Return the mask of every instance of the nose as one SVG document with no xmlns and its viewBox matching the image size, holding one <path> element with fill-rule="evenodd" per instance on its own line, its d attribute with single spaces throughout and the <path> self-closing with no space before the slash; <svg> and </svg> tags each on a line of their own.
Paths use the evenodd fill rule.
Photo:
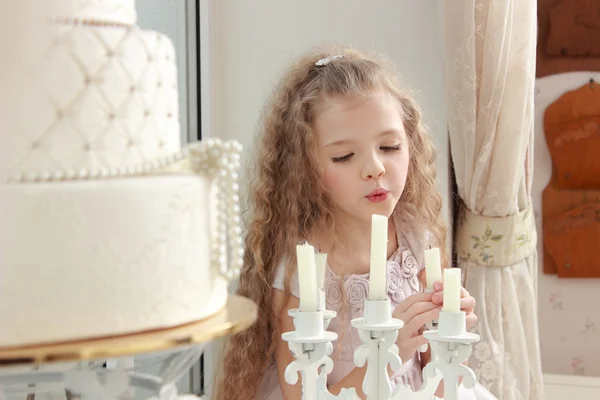
<svg viewBox="0 0 600 400">
<path fill-rule="evenodd" d="M 385 174 L 385 168 L 381 160 L 375 155 L 368 157 L 363 166 L 361 176 L 362 174 L 363 179 L 367 180 L 372 179 L 377 179 Z"/>
</svg>

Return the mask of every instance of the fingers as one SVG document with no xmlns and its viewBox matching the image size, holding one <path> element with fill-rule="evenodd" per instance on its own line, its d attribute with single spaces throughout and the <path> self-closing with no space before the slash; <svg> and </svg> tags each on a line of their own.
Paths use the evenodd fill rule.
<svg viewBox="0 0 600 400">
<path fill-rule="evenodd" d="M 405 325 L 406 331 L 412 335 L 414 332 L 418 332 L 423 326 L 430 322 L 439 318 L 439 314 L 442 306 L 436 306 L 434 308 L 422 313 L 420 313 L 413 318 L 407 321 L 405 321 Z"/>
<path fill-rule="evenodd" d="M 433 310 L 441 307 L 429 301 L 426 302 L 419 302 L 414 304 L 403 313 L 397 316 L 400 319 L 402 319 L 406 326 L 408 324 L 419 315 L 424 315 Z"/>
<path fill-rule="evenodd" d="M 408 339 L 407 344 L 412 348 L 417 348 L 424 344 L 427 344 L 429 341 L 421 334 Z"/>
<path fill-rule="evenodd" d="M 471 329 L 476 324 L 478 319 L 476 315 L 471 313 L 472 314 L 467 314 L 466 319 L 466 326 L 467 330 Z"/>
<path fill-rule="evenodd" d="M 436 303 L 437 304 L 441 304 L 443 301 L 443 283 L 439 283 L 441 288 L 439 292 L 438 290 L 432 297 L 432 302 Z M 475 300 L 470 294 L 467 290 L 461 287 L 461 301 L 465 298 L 469 298 L 473 299 L 467 302 L 467 304 L 471 304 L 470 302 Z M 473 302 L 472 308 L 474 308 L 475 304 Z M 461 308 L 468 308 L 466 307 L 462 307 L 461 305 Z M 435 288 L 435 283 L 434 286 Z"/>
<path fill-rule="evenodd" d="M 476 301 L 474 297 L 470 296 L 462 298 L 461 297 L 460 304 L 460 308 L 465 311 L 469 312 L 473 311 L 476 305 Z"/>
<path fill-rule="evenodd" d="M 429 343 L 429 341 L 421 334 L 404 340 L 404 346 L 405 348 L 410 350 L 410 354 L 412 355 L 418 349 L 423 345 Z M 409 360 L 402 359 L 403 364 Z"/>
<path fill-rule="evenodd" d="M 418 275 L 418 279 L 424 287 L 426 284 L 426 271 L 427 270 L 423 269 L 422 270 L 418 272 L 417 277 Z"/>
<path fill-rule="evenodd" d="M 475 309 L 476 303 L 475 297 L 469 296 L 461 298 L 460 302 L 460 306 L 461 310 L 469 312 L 471 312 Z M 443 298 L 441 293 L 436 293 L 432 298 L 432 303 L 438 305 L 443 305 Z"/>
<path fill-rule="evenodd" d="M 432 291 L 427 293 L 419 293 L 408 297 L 403 301 L 399 304 L 398 304 L 394 310 L 394 315 L 396 316 L 399 314 L 404 313 L 410 308 L 417 303 L 424 302 L 430 303 L 433 295 Z"/>
</svg>

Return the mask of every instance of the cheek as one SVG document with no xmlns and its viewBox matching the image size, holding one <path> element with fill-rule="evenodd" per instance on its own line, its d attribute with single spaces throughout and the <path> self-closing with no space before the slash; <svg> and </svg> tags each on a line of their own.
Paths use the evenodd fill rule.
<svg viewBox="0 0 600 400">
<path fill-rule="evenodd" d="M 399 169 L 402 173 L 403 176 L 406 176 L 407 174 L 410 162 L 410 157 L 407 149 L 405 154 L 403 154 L 403 155 L 399 161 Z"/>
<path fill-rule="evenodd" d="M 404 182 L 407 176 L 409 165 L 409 161 L 410 161 L 408 157 L 403 157 L 396 159 L 393 163 L 393 179 L 398 180 Z"/>
<path fill-rule="evenodd" d="M 323 170 L 322 175 L 322 179 L 324 184 L 327 189 L 331 191 L 334 195 L 339 193 L 344 190 L 342 189 L 347 186 L 344 181 L 344 176 L 340 171 L 333 167 L 328 167 Z"/>
<path fill-rule="evenodd" d="M 404 159 L 403 160 L 400 167 L 404 177 L 406 177 L 408 172 L 410 161 L 408 157 Z"/>
</svg>

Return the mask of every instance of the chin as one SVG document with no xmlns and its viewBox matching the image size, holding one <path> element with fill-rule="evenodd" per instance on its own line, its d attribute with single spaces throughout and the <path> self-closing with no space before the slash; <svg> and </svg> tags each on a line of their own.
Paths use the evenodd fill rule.
<svg viewBox="0 0 600 400">
<path fill-rule="evenodd" d="M 386 216 L 389 218 L 392 214 L 395 208 L 391 206 L 391 203 L 385 204 L 380 203 L 378 204 L 372 204 L 372 205 L 368 210 L 369 214 L 366 216 L 370 223 L 372 214 L 377 214 Z"/>
</svg>

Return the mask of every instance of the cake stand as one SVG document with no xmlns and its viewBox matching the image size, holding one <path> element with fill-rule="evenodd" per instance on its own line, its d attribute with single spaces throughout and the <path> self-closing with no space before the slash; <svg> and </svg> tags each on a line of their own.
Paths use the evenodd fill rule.
<svg viewBox="0 0 600 400">
<path fill-rule="evenodd" d="M 0 347 L 0 399 L 25 399 L 27 395 L 60 391 L 64 391 L 68 398 L 84 397 L 88 399 L 142 399 L 173 400 L 179 397 L 175 384 L 199 359 L 206 343 L 216 338 L 237 333 L 251 326 L 257 319 L 257 307 L 250 299 L 230 294 L 226 307 L 216 315 L 200 321 L 176 327 L 132 334 L 75 341 L 16 347 Z M 104 360 L 126 358 L 141 354 L 164 354 L 158 376 L 118 366 L 113 369 L 103 368 Z"/>
</svg>

